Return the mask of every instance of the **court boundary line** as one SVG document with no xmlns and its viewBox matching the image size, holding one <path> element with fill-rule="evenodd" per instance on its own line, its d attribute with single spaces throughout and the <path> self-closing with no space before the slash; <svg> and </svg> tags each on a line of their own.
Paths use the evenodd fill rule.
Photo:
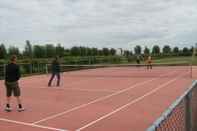
<svg viewBox="0 0 197 131">
<path fill-rule="evenodd" d="M 51 130 L 56 131 L 69 131 L 67 129 L 53 128 L 53 127 L 38 125 L 39 124 L 34 124 L 30 123 L 17 121 L 3 118 L 0 118 L 0 121 L 3 121 L 4 122 L 16 124 L 26 126 L 39 128 Z"/>
<path fill-rule="evenodd" d="M 49 116 L 38 121 L 33 122 L 33 124 L 35 124 L 43 122 L 48 120 L 53 119 L 55 118 L 63 115 L 76 110 L 87 106 L 92 104 L 106 99 L 119 94 L 128 90 L 131 89 L 136 88 L 134 87 L 141 85 L 142 83 L 142 85 L 149 82 L 153 81 L 153 79 L 149 80 L 135 84 L 134 86 L 130 86 L 130 88 L 128 88 L 124 89 L 124 91 L 122 90 L 106 96 L 102 97 L 101 97 L 90 102 L 85 104 L 83 104 L 79 106 L 73 108 L 69 110 L 63 111 L 65 112 L 58 113 L 54 115 Z"/>
<path fill-rule="evenodd" d="M 122 93 L 137 87 L 145 84 L 155 80 L 160 79 L 160 77 L 156 78 L 155 78 L 148 80 L 140 82 L 137 83 L 131 86 L 129 86 L 129 87 L 116 92 L 106 96 L 102 97 L 99 98 L 92 101 L 88 103 L 84 104 L 81 105 L 65 111 L 49 116 L 37 121 L 36 121 L 31 124 L 37 124 L 48 120 L 53 119 L 55 118 L 71 112 L 81 108 L 85 107 L 94 103 L 102 101 L 111 97 Z M 175 72 L 177 71 L 174 71 L 172 72 L 160 75 L 161 76 L 174 73 Z"/>
<path fill-rule="evenodd" d="M 137 98 L 122 106 L 107 114 L 91 122 L 90 123 L 83 126 L 75 130 L 76 131 L 82 131 L 82 130 L 87 128 L 97 123 L 102 120 L 107 118 L 120 111 L 121 111 L 126 108 L 138 102 L 151 95 L 155 93 L 159 90 L 163 88 L 165 88 L 170 84 L 179 79 L 182 75 L 179 76 L 171 80 L 169 80 L 163 84 L 154 89 L 153 89 L 147 93 L 146 93 L 143 95 Z"/>
<path fill-rule="evenodd" d="M 38 88 L 35 89 L 44 89 L 58 90 L 71 90 L 75 91 L 88 92 L 101 92 L 110 93 L 114 93 L 118 91 L 106 90 L 102 90 L 94 89 L 96 90 L 92 89 L 87 89 L 73 88 L 68 88 L 62 87 L 64 88 L 60 87 L 42 87 Z M 34 89 L 36 88 L 32 88 Z"/>
</svg>

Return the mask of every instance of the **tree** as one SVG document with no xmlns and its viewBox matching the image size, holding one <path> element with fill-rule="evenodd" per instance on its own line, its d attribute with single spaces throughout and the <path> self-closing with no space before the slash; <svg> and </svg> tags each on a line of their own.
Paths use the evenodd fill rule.
<svg viewBox="0 0 197 131">
<path fill-rule="evenodd" d="M 10 46 L 8 49 L 8 52 L 9 56 L 14 55 L 19 56 L 20 54 L 20 52 L 18 48 L 14 46 Z"/>
<path fill-rule="evenodd" d="M 73 56 L 79 56 L 80 54 L 80 48 L 75 46 L 76 47 L 72 47 L 70 51 L 70 54 Z"/>
<path fill-rule="evenodd" d="M 131 51 L 129 51 L 129 55 L 132 56 L 133 56 L 133 52 Z"/>
<path fill-rule="evenodd" d="M 116 50 L 113 48 L 111 48 L 110 51 L 110 55 L 114 56 L 116 54 Z"/>
<path fill-rule="evenodd" d="M 23 55 L 32 59 L 33 57 L 33 52 L 32 45 L 31 45 L 29 40 L 26 41 L 25 49 L 23 53 Z"/>
<path fill-rule="evenodd" d="M 92 54 L 93 56 L 97 56 L 98 54 L 98 49 L 96 48 L 92 48 Z"/>
<path fill-rule="evenodd" d="M 78 52 L 80 56 L 87 56 L 88 52 L 88 48 L 84 47 L 80 47 L 82 46 L 78 47 L 79 48 L 79 52 Z"/>
<path fill-rule="evenodd" d="M 64 51 L 65 51 L 64 47 L 61 46 L 61 44 L 58 44 L 56 47 L 56 55 L 60 56 L 58 57 L 63 57 L 64 55 Z"/>
<path fill-rule="evenodd" d="M 186 47 L 184 47 L 182 52 L 184 56 L 189 56 L 190 54 L 190 50 Z"/>
<path fill-rule="evenodd" d="M 137 45 L 134 49 L 136 55 L 140 55 L 141 53 L 141 46 Z"/>
<path fill-rule="evenodd" d="M 45 58 L 46 56 L 46 50 L 45 46 L 36 45 L 35 44 L 33 48 L 34 52 L 34 57 L 37 58 Z"/>
<path fill-rule="evenodd" d="M 188 50 L 190 51 L 190 55 L 192 55 L 194 52 L 194 47 L 193 46 Z"/>
<path fill-rule="evenodd" d="M 149 48 L 145 47 L 144 51 L 144 55 L 146 55 L 146 56 L 150 54 L 150 52 Z"/>
<path fill-rule="evenodd" d="M 0 59 L 5 59 L 7 55 L 7 51 L 5 45 L 2 43 L 0 46 Z"/>
<path fill-rule="evenodd" d="M 173 50 L 173 54 L 177 56 L 179 55 L 179 48 L 178 47 L 174 47 Z"/>
<path fill-rule="evenodd" d="M 123 55 L 126 57 L 129 57 L 130 55 L 130 54 L 129 50 L 125 50 Z"/>
<path fill-rule="evenodd" d="M 107 56 L 111 53 L 110 52 L 108 48 L 103 48 L 103 50 L 102 50 L 104 55 Z"/>
<path fill-rule="evenodd" d="M 154 45 L 152 49 L 152 54 L 155 55 L 155 56 L 160 54 L 160 47 L 158 45 Z"/>
<path fill-rule="evenodd" d="M 46 50 L 46 57 L 49 58 L 54 57 L 56 54 L 56 49 L 52 44 L 48 44 L 45 46 Z"/>
<path fill-rule="evenodd" d="M 163 48 L 163 54 L 168 55 L 171 53 L 171 47 L 169 45 L 165 45 Z"/>
<path fill-rule="evenodd" d="M 103 50 L 99 49 L 98 51 L 98 55 L 101 56 L 105 55 L 103 54 Z"/>
<path fill-rule="evenodd" d="M 64 56 L 70 56 L 71 54 L 71 50 L 69 49 L 64 49 Z"/>
</svg>

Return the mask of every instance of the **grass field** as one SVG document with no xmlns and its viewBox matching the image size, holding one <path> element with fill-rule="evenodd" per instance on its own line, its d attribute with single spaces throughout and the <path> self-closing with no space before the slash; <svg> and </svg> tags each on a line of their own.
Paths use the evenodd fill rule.
<svg viewBox="0 0 197 131">
<path fill-rule="evenodd" d="M 197 56 L 192 59 L 191 55 L 190 57 L 186 57 L 180 56 L 179 57 L 175 57 L 163 58 L 154 60 L 154 63 L 180 63 L 178 62 L 182 63 L 180 62 L 188 63 L 192 63 L 193 65 L 197 65 Z"/>
</svg>

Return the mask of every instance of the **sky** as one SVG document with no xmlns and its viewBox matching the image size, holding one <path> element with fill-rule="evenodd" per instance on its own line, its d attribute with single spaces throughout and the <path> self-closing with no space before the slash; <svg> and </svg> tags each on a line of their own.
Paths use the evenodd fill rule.
<svg viewBox="0 0 197 131">
<path fill-rule="evenodd" d="M 17 0 L 0 0 L 0 43 L 4 43 L 7 46 L 13 45 L 21 48 L 25 45 L 25 40 L 30 40 L 32 44 L 55 44 L 60 43 L 66 47 L 79 46 L 85 46 L 102 48 L 102 47 L 130 49 L 137 45 L 152 47 L 153 45 L 157 44 L 161 46 L 166 45 L 183 47 L 184 46 L 191 46 L 197 43 L 197 0 Z"/>
</svg>

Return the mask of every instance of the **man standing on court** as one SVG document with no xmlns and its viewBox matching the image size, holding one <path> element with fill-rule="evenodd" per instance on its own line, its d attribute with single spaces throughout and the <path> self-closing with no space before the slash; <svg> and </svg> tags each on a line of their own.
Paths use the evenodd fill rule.
<svg viewBox="0 0 197 131">
<path fill-rule="evenodd" d="M 18 105 L 18 110 L 19 112 L 24 111 L 24 108 L 22 106 L 20 97 L 21 93 L 20 89 L 19 84 L 18 82 L 21 76 L 20 69 L 18 65 L 16 64 L 17 58 L 15 55 L 13 55 L 10 60 L 10 62 L 7 66 L 6 64 L 5 75 L 5 84 L 6 88 L 7 102 L 6 106 L 5 111 L 10 112 L 12 111 L 10 104 L 10 102 L 12 94 L 16 97 Z"/>
<path fill-rule="evenodd" d="M 51 84 L 55 76 L 57 77 L 57 84 L 55 85 L 60 86 L 60 65 L 59 58 L 56 56 L 52 63 L 52 68 L 51 66 L 52 72 L 52 74 L 50 79 L 48 83 L 48 86 L 51 86 Z"/>
<path fill-rule="evenodd" d="M 147 69 L 152 69 L 152 57 L 150 55 L 147 60 Z"/>
<path fill-rule="evenodd" d="M 140 65 L 140 55 L 137 55 L 136 58 L 137 67 L 141 66 Z"/>
</svg>

